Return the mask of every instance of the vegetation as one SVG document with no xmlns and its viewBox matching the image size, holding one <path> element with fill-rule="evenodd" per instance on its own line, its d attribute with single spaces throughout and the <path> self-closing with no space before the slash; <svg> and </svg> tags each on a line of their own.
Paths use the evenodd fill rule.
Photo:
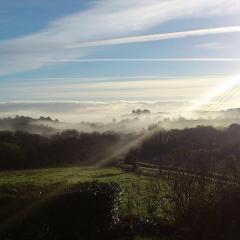
<svg viewBox="0 0 240 240">
<path fill-rule="evenodd" d="M 116 225 L 119 220 L 118 208 L 120 200 L 120 196 L 121 190 L 117 184 L 109 183 L 86 182 L 79 185 L 71 186 L 58 186 L 53 193 L 44 191 L 44 192 L 40 194 L 44 196 L 32 196 L 30 199 L 29 195 L 27 199 L 29 205 L 25 206 L 25 210 L 18 215 L 12 218 L 10 217 L 8 221 L 3 221 L 0 235 L 2 239 L 70 239 L 93 239 L 100 235 L 106 239 L 110 239 Z M 25 189 L 29 191 L 31 189 Z"/>
<path fill-rule="evenodd" d="M 130 219 L 140 218 L 145 218 L 148 214 L 145 208 L 146 192 L 148 191 L 151 178 L 126 172 L 122 170 L 114 168 L 96 168 L 88 167 L 86 168 L 72 167 L 70 168 L 57 168 L 36 170 L 14 171 L 2 172 L 0 176 L 0 202 L 2 203 L 0 209 L 0 219 L 1 225 L 6 225 L 10 220 L 12 228 L 7 228 L 8 231 L 4 231 L 3 239 L 9 237 L 9 232 L 14 232 L 14 238 L 19 239 L 19 234 L 23 234 L 22 240 L 27 229 L 31 229 L 29 234 L 33 234 L 33 236 L 38 236 L 39 232 L 31 224 L 35 218 L 39 219 L 39 213 L 44 211 L 46 216 L 50 210 L 44 210 L 49 203 L 51 207 L 56 203 L 50 204 L 52 198 L 64 194 L 64 196 L 73 196 L 71 190 L 79 190 L 84 186 L 85 190 L 89 183 L 91 187 L 98 188 L 102 191 L 102 186 L 113 186 L 118 192 L 121 198 L 118 202 L 118 212 L 117 216 L 119 219 L 118 223 L 113 230 L 118 232 L 110 233 L 116 235 L 122 235 L 121 237 L 133 236 L 133 229 L 128 227 Z M 88 202 L 83 203 L 80 197 L 77 204 L 67 209 L 81 215 L 83 211 L 76 205 L 81 204 L 88 209 Z M 23 225 L 17 225 L 15 216 L 26 219 Z M 45 221 L 54 221 L 54 219 L 45 219 L 43 223 L 34 223 L 38 226 L 42 224 L 43 227 L 50 224 Z M 66 214 L 63 208 L 56 210 L 59 214 Z M 37 210 L 29 213 L 29 205 L 31 210 L 32 206 Z M 97 205 L 102 208 L 101 202 L 97 201 Z M 67 215 L 65 218 L 65 224 L 68 225 Z M 80 224 L 82 220 L 79 218 L 76 224 Z M 66 225 L 66 232 L 70 231 Z M 60 233 L 54 233 L 55 237 Z M 21 229 L 26 229 L 22 233 Z M 47 233 L 44 239 L 47 239 Z M 47 229 L 41 231 L 48 231 Z M 126 231 L 127 236 L 124 235 Z M 38 206 L 40 202 L 40 207 Z"/>
<path fill-rule="evenodd" d="M 135 148 L 128 152 L 125 161 L 130 164 L 136 164 L 136 162 L 152 163 L 159 166 L 172 167 L 187 169 L 197 172 L 202 172 L 206 173 L 209 172 L 220 173 L 226 175 L 238 175 L 240 168 L 240 125 L 234 124 L 225 129 L 218 129 L 211 127 L 204 127 L 190 128 L 181 130 L 159 131 L 149 138 L 145 140 Z"/>
<path fill-rule="evenodd" d="M 154 177 L 149 177 L 113 168 L 75 168 L 56 168 L 39 170 L 11 171 L 1 173 L 0 178 L 0 206 L 1 239 L 26 239 L 26 236 L 37 239 L 96 239 L 96 236 L 102 236 L 106 239 L 134 239 L 135 237 L 161 239 L 238 239 L 240 226 L 240 210 L 239 206 L 240 194 L 240 186 L 236 184 L 213 181 L 195 176 L 178 175 L 162 173 Z M 90 225 L 91 219 L 98 222 L 101 218 L 100 224 Z M 109 223 L 105 224 L 108 228 L 102 226 L 105 217 Z"/>
<path fill-rule="evenodd" d="M 217 129 L 210 127 L 200 127 L 181 130 L 161 131 L 156 131 L 134 145 L 130 149 L 125 147 L 126 155 L 120 155 L 115 167 L 103 168 L 95 167 L 99 160 L 106 158 L 112 153 L 136 139 L 136 134 L 122 135 L 115 133 L 80 133 L 76 131 L 65 131 L 48 137 L 19 131 L 15 132 L 0 132 L 0 214 L 0 239 L 6 240 L 25 239 L 94 239 L 98 238 L 111 239 L 172 239 L 179 240 L 183 239 L 192 240 L 214 239 L 218 240 L 239 239 L 240 233 L 240 180 L 239 176 L 240 164 L 240 126 L 235 124 L 226 129 Z"/>
<path fill-rule="evenodd" d="M 132 113 L 133 114 L 139 115 L 142 114 L 151 114 L 151 111 L 147 109 L 142 109 L 144 110 L 138 109 L 134 110 L 133 108 Z"/>
<path fill-rule="evenodd" d="M 237 175 L 240 169 L 240 125 L 234 124 L 225 129 L 218 129 L 211 127 L 201 127 L 178 130 L 163 131 L 151 130 L 154 134 L 142 141 L 138 141 L 131 149 L 126 148 L 124 159 L 126 163 L 133 164 L 137 162 L 151 163 L 160 166 L 165 166 L 192 169 L 195 171 L 211 172 L 215 172 L 227 175 Z M 137 134 L 121 134 L 112 132 L 100 133 L 80 133 L 74 130 L 68 130 L 47 137 L 42 135 L 29 133 L 20 131 L 14 132 L 4 131 L 0 132 L 0 170 L 24 169 L 80 165 L 91 165 L 107 158 L 111 160 L 112 153 L 121 148 L 130 144 L 141 136 Z M 124 155 L 119 154 L 118 160 L 123 159 Z"/>
<path fill-rule="evenodd" d="M 101 159 L 110 155 L 112 150 L 117 148 L 120 143 L 131 140 L 131 136 L 127 136 L 123 137 L 115 133 L 108 132 L 103 134 L 97 133 L 80 133 L 74 130 L 68 130 L 61 133 L 48 137 L 36 134 L 33 134 L 21 131 L 13 132 L 6 131 L 0 132 L 0 170 L 21 169 L 38 168 L 80 164 L 90 165 Z"/>
</svg>

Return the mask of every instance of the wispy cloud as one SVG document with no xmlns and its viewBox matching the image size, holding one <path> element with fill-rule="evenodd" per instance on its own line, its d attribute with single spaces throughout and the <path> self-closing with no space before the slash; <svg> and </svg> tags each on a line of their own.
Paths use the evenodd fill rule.
<svg viewBox="0 0 240 240">
<path fill-rule="evenodd" d="M 194 46 L 196 48 L 208 50 L 220 50 L 228 48 L 229 47 L 223 44 L 218 42 L 212 42 L 210 43 L 206 43 L 198 44 Z"/>
<path fill-rule="evenodd" d="M 116 78 L 112 81 L 85 82 L 81 81 L 70 81 L 64 82 L 54 81 L 50 82 L 46 85 L 44 81 L 36 83 L 26 82 L 22 84 L 17 83 L 10 85 L 2 86 L 0 90 L 0 96 L 4 96 L 4 92 L 12 92 L 11 100 L 21 100 L 25 99 L 32 100 L 39 100 L 37 99 L 46 100 L 62 100 L 64 95 L 64 100 L 84 99 L 99 100 L 112 100 L 117 98 L 124 100 L 151 100 L 155 99 L 160 100 L 192 100 L 198 97 L 200 98 L 211 92 L 212 89 L 226 81 L 227 77 L 220 76 L 216 77 L 204 76 L 198 77 L 192 77 L 180 78 L 176 77 L 168 78 L 153 78 L 138 79 L 127 79 L 124 81 Z M 16 97 L 18 96 L 23 96 L 20 98 Z"/>
<path fill-rule="evenodd" d="M 166 1 L 152 0 L 114 0 L 101 0 L 94 3 L 90 9 L 68 16 L 62 18 L 50 23 L 46 28 L 38 32 L 14 39 L 0 42 L 0 52 L 1 56 L 0 63 L 0 74 L 2 75 L 16 72 L 36 69 L 44 66 L 48 64 L 53 64 L 52 60 L 65 58 L 70 59 L 86 57 L 90 51 L 89 47 L 110 44 L 117 44 L 129 42 L 151 41 L 163 39 L 186 37 L 186 33 L 183 32 L 151 36 L 141 36 L 129 37 L 129 35 L 138 34 L 147 30 L 157 25 L 171 20 L 183 18 L 190 18 L 217 15 L 239 14 L 240 10 L 240 4 L 239 0 L 198 0 L 190 1 L 186 4 L 183 4 L 182 0 L 170 0 Z M 187 33 L 189 36 L 196 35 L 213 34 L 212 30 L 203 30 L 200 32 Z M 77 48 L 84 43 L 85 47 Z M 226 32 L 231 31 L 227 27 Z M 221 33 L 225 32 L 222 28 Z"/>
</svg>

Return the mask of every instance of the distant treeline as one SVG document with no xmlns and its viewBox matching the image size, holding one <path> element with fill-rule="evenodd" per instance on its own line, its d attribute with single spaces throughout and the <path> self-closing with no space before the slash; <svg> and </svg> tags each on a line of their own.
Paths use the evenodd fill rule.
<svg viewBox="0 0 240 240">
<path fill-rule="evenodd" d="M 25 131 L 33 133 L 35 133 L 48 136 L 58 132 L 57 130 L 52 127 L 49 126 L 49 124 L 53 124 L 53 123 L 57 124 L 59 122 L 58 119 L 53 120 L 49 117 L 45 117 L 41 116 L 37 119 L 31 118 L 32 117 L 19 116 L 17 115 L 13 118 L 10 117 L 6 118 L 0 119 L 0 131 L 8 130 L 11 131 Z"/>
<path fill-rule="evenodd" d="M 209 126 L 209 127 L 200 126 L 195 128 L 188 128 L 181 130 L 159 131 L 149 138 L 145 140 L 137 147 L 128 152 L 125 161 L 130 164 L 137 165 L 137 162 L 142 162 L 167 167 L 174 167 L 191 169 L 193 170 L 207 172 L 205 171 L 218 172 L 224 174 L 237 174 L 240 170 L 240 125 L 236 124 L 232 124 L 229 128 L 217 129 Z"/>
<path fill-rule="evenodd" d="M 67 131 L 47 137 L 41 135 L 28 133 L 21 131 L 14 132 L 6 131 L 0 131 L 0 170 L 13 169 L 41 168 L 46 167 L 54 167 L 64 165 L 64 166 L 82 163 L 87 164 L 92 164 L 98 160 L 108 155 L 110 150 L 123 140 L 121 136 L 115 133 L 108 132 L 103 134 L 97 133 L 80 133 L 74 130 L 67 130 Z"/>
</svg>

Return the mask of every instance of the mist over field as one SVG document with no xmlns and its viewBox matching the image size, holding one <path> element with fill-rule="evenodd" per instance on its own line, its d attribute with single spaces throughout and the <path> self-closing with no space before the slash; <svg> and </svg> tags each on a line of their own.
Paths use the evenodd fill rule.
<svg viewBox="0 0 240 240">
<path fill-rule="evenodd" d="M 38 102 L 0 103 L 0 118 L 13 118 L 21 116 L 33 118 L 36 120 L 27 122 L 34 126 L 43 126 L 50 127 L 58 131 L 62 131 L 68 129 L 74 129 L 79 131 L 88 132 L 98 131 L 99 132 L 111 131 L 120 132 L 137 132 L 151 128 L 170 129 L 174 128 L 179 129 L 201 125 L 209 125 L 217 127 L 227 127 L 233 123 L 240 123 L 240 108 L 213 111 L 201 110 L 190 110 L 193 103 L 185 101 L 181 102 L 174 101 L 160 102 L 150 102 L 138 101 L 134 102 L 124 101 L 117 101 L 113 102 Z M 0 125 L 0 129 L 13 130 L 17 130 L 16 126 L 6 121 Z M 46 118 L 49 117 L 54 120 L 58 121 L 41 121 L 41 116 Z"/>
<path fill-rule="evenodd" d="M 147 109 L 155 114 L 164 116 L 165 113 L 167 117 L 173 113 L 180 114 L 182 109 L 189 107 L 191 103 L 185 102 L 169 101 L 165 102 L 127 101 L 101 102 L 79 102 L 20 102 L 0 103 L 0 117 L 6 117 L 10 116 L 13 117 L 16 115 L 21 115 L 33 117 L 44 116 L 48 115 L 54 118 L 57 118 L 62 121 L 73 122 L 88 121 L 111 122 L 113 118 L 120 120 L 126 117 L 132 113 L 132 110 L 139 109 Z"/>
</svg>

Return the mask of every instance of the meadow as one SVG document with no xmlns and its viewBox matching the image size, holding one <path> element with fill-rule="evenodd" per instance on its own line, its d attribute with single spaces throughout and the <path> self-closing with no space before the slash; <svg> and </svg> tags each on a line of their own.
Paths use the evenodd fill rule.
<svg viewBox="0 0 240 240">
<path fill-rule="evenodd" d="M 150 197 L 149 192 L 150 186 L 153 181 L 158 183 L 165 187 L 162 180 L 134 172 L 128 172 L 122 169 L 115 167 L 108 168 L 84 167 L 64 167 L 62 168 L 34 169 L 30 170 L 4 171 L 0 172 L 0 200 L 1 204 L 0 209 L 0 222 L 4 225 L 16 217 L 23 215 L 34 205 L 34 209 L 46 199 L 51 199 L 54 194 L 59 194 L 59 188 L 63 193 L 66 187 L 69 188 L 77 186 L 81 186 L 81 184 L 95 183 L 98 185 L 105 184 L 115 184 L 120 187 L 120 194 L 121 198 L 119 206 L 119 215 L 120 219 L 126 219 L 127 224 L 132 222 L 136 217 L 147 218 L 149 214 L 147 205 Z"/>
<path fill-rule="evenodd" d="M 81 182 L 92 181 L 111 181 L 123 184 L 127 184 L 130 182 L 139 181 L 146 181 L 146 177 L 142 176 L 138 176 L 132 173 L 128 173 L 118 168 L 105 168 L 83 167 L 64 167 L 62 168 L 56 168 L 38 169 L 28 170 L 6 171 L 0 172 L 0 186 L 5 184 L 14 186 L 20 184 L 29 184 L 37 186 L 45 186 L 50 184 L 59 183 L 64 183 L 73 184 Z"/>
<path fill-rule="evenodd" d="M 3 199 L 6 195 L 10 199 L 21 198 L 26 197 L 26 190 L 23 195 L 22 189 L 33 189 L 28 193 L 35 192 L 44 192 L 44 191 L 52 193 L 57 186 L 74 186 L 79 184 L 88 182 L 111 183 L 115 183 L 119 185 L 122 191 L 121 212 L 122 215 L 126 215 L 130 211 L 135 214 L 141 214 L 145 215 L 147 214 L 144 208 L 144 202 L 149 187 L 152 182 L 157 181 L 164 186 L 163 182 L 159 179 L 132 172 L 128 172 L 120 168 L 114 168 L 76 167 L 65 167 L 59 168 L 38 169 L 28 170 L 6 171 L 0 172 L 0 186 L 1 194 L 0 199 Z M 134 201 L 138 198 L 138 205 L 137 210 L 129 200 Z"/>
<path fill-rule="evenodd" d="M 108 239 L 146 239 L 180 239 L 185 236 L 191 239 L 203 239 L 207 236 L 216 239 L 225 239 L 225 235 L 237 239 L 240 213 L 238 205 L 240 197 L 239 185 L 224 185 L 216 182 L 210 183 L 208 179 L 200 178 L 196 176 L 164 174 L 147 175 L 139 169 L 131 171 L 115 167 L 98 168 L 94 167 L 60 167 L 55 168 L 9 171 L 1 171 L 0 176 L 0 234 L 4 226 L 13 225 L 18 227 L 8 231 L 7 235 L 3 235 L 2 239 L 11 239 L 11 232 L 15 234 L 13 239 L 18 239 L 18 233 L 25 237 L 25 230 L 29 228 L 31 237 L 37 235 L 39 239 L 52 239 L 51 234 L 59 237 L 55 239 L 63 239 L 60 226 L 64 226 L 65 234 L 71 233 L 73 227 L 80 226 L 84 229 L 89 228 L 85 234 L 89 234 L 91 228 L 96 230 L 94 238 L 98 231 L 94 226 L 86 225 L 87 220 L 90 224 L 96 215 L 98 221 L 106 220 L 108 224 L 103 226 L 112 226 L 109 230 L 101 227 L 101 231 L 108 231 Z M 15 223 L 20 220 L 26 221 L 22 226 Z M 60 225 L 54 226 L 60 217 Z M 78 235 L 83 230 L 74 230 Z M 97 215 L 104 209 L 103 215 Z M 222 225 L 221 232 L 217 230 Z M 115 233 L 120 238 L 114 238 Z M 76 219 L 73 223 L 69 219 Z M 47 226 L 51 226 L 50 233 Z M 41 229 L 37 228 L 40 223 Z M 45 237 L 41 238 L 43 232 Z M 72 237 L 71 239 L 82 239 Z"/>
</svg>

